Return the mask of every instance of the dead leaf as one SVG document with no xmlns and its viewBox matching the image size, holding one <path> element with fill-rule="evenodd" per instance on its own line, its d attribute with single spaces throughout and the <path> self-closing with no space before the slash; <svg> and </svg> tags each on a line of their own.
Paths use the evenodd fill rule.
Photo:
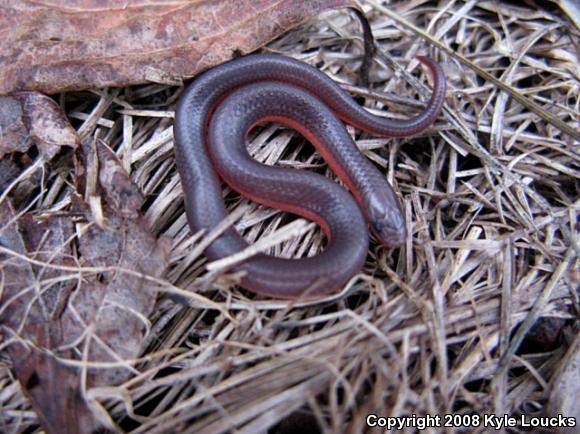
<svg viewBox="0 0 580 434">
<path fill-rule="evenodd" d="M 20 102 L 14 97 L 0 97 L 0 160 L 6 154 L 16 151 L 21 152 L 26 152 L 31 144 L 28 133 L 24 125 L 22 109 Z"/>
<path fill-rule="evenodd" d="M 97 196 L 102 193 L 106 201 L 116 215 L 127 218 L 131 217 L 136 218 L 143 203 L 143 196 L 137 186 L 133 184 L 117 155 L 100 139 L 85 137 L 81 143 L 75 166 L 77 191 L 81 193 L 87 202 L 90 196 Z"/>
<path fill-rule="evenodd" d="M 15 162 L 10 159 L 6 158 L 4 159 L 0 158 L 0 191 L 4 192 L 7 187 L 21 172 L 21 170 Z M 0 104 L 1 107 L 1 101 Z"/>
<path fill-rule="evenodd" d="M 98 418 L 80 393 L 81 383 L 80 370 L 63 364 L 53 355 L 33 347 L 25 347 L 21 345 L 14 345 L 7 349 L 13 362 L 13 370 L 23 386 L 24 390 L 36 409 L 41 409 L 38 413 L 45 432 L 49 434 L 78 434 L 107 433 L 116 431 L 107 422 L 106 417 Z"/>
<path fill-rule="evenodd" d="M 58 279 L 59 273 L 52 269 L 39 266 L 18 257 L 28 255 L 32 260 L 60 265 L 70 263 L 70 246 L 68 242 L 72 227 L 69 219 L 57 218 L 38 224 L 30 216 L 18 217 L 8 201 L 0 203 L 0 246 L 8 250 L 13 254 L 0 253 L 0 271 L 4 285 L 0 300 L 0 322 L 7 352 L 12 362 L 12 367 L 24 391 L 31 400 L 45 428 L 48 433 L 62 432 L 63 427 L 68 432 L 90 432 L 99 427 L 80 392 L 81 382 L 79 372 L 58 362 L 47 350 L 58 347 L 62 334 L 58 319 L 74 282 Z"/>
<path fill-rule="evenodd" d="M 99 172 L 99 181 L 107 194 L 108 201 L 118 215 L 125 217 L 137 217 L 140 208 L 141 208 L 144 198 L 137 186 L 131 182 L 129 175 L 125 170 L 121 162 L 113 151 L 100 140 L 97 144 L 97 152 L 101 169 Z"/>
<path fill-rule="evenodd" d="M 68 217 L 56 217 L 38 221 L 30 215 L 18 216 L 8 201 L 0 203 L 0 245 L 12 252 L 13 256 L 0 253 L 0 269 L 4 278 L 3 290 L 0 300 L 0 323 L 8 327 L 16 333 L 22 333 L 27 338 L 32 338 L 40 345 L 51 347 L 56 343 L 55 339 L 60 333 L 53 328 L 53 321 L 59 317 L 66 302 L 69 293 L 75 284 L 74 280 L 59 280 L 60 272 L 51 267 L 74 265 L 71 255 L 72 222 Z M 15 255 L 26 256 L 36 263 L 19 258 Z"/>
<path fill-rule="evenodd" d="M 14 370 L 49 433 L 64 426 L 72 432 L 94 432 L 106 422 L 87 402 L 82 390 L 97 386 L 118 384 L 134 372 L 133 363 L 142 350 L 143 340 L 149 329 L 148 317 L 152 312 L 156 299 L 156 287 L 150 280 L 162 275 L 167 265 L 169 251 L 164 240 L 158 240 L 151 234 L 144 218 L 138 215 L 142 197 L 112 152 L 101 142 L 97 167 L 100 191 L 104 192 L 103 213 L 105 225 L 100 226 L 94 222 L 88 206 L 78 195 L 74 195 L 72 214 L 76 217 L 75 224 L 69 215 L 41 217 L 28 213 L 19 216 L 6 198 L 0 204 L 0 276 L 4 288 L 0 296 L 0 326 Z M 97 148 L 84 146 L 80 153 L 87 153 L 82 160 L 96 162 Z M 85 375 L 81 375 L 82 370 L 64 362 L 68 359 L 83 363 Z M 79 177 L 83 178 L 89 172 L 79 163 Z M 104 367 L 94 362 L 115 362 Z"/>
<path fill-rule="evenodd" d="M 103 273 L 94 273 L 84 276 L 83 283 L 71 297 L 68 308 L 62 315 L 63 345 L 72 344 L 85 333 L 90 338 L 89 361 L 116 362 L 135 359 L 141 351 L 141 343 L 149 328 L 148 317 L 152 312 L 156 299 L 155 287 L 144 277 L 160 277 L 167 266 L 168 250 L 163 239 L 159 241 L 151 235 L 143 219 L 125 219 L 112 215 L 107 215 L 107 221 L 110 227 L 106 229 L 93 224 L 76 229 L 82 266 L 103 268 Z M 117 368 L 89 369 L 89 384 L 93 386 L 118 384 L 129 376 L 132 371 L 131 364 Z"/>
<path fill-rule="evenodd" d="M 40 152 L 46 159 L 50 159 L 59 151 L 61 146 L 76 147 L 78 142 L 78 136 L 66 117 L 56 102 L 49 97 L 35 92 L 18 92 L 8 96 L 0 97 L 0 160 L 4 155 L 14 152 L 26 153 L 31 145 L 35 144 Z"/>
<path fill-rule="evenodd" d="M 3 6 L 0 15 L 1 40 L 0 45 L 0 95 L 20 90 L 33 90 L 50 93 L 94 87 L 121 86 L 152 82 L 175 84 L 185 77 L 192 77 L 201 71 L 228 60 L 237 55 L 251 52 L 297 25 L 327 10 L 348 7 L 359 8 L 354 0 L 321 0 L 304 2 L 300 0 L 231 0 L 219 1 L 178 0 L 166 3 L 140 0 L 119 1 L 111 0 L 88 2 L 72 0 L 57 2 L 37 2 L 28 0 Z"/>
</svg>

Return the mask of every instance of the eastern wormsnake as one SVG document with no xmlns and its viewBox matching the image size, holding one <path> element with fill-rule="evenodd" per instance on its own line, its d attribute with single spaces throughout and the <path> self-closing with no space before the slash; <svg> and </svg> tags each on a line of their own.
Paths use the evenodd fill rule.
<svg viewBox="0 0 580 434">
<path fill-rule="evenodd" d="M 234 268 L 245 272 L 240 285 L 254 293 L 276 298 L 320 297 L 338 289 L 363 266 L 368 250 L 368 231 L 365 219 L 380 242 L 390 247 L 400 246 L 406 238 L 404 218 L 394 191 L 379 170 L 362 155 L 336 115 L 349 124 L 376 135 L 387 137 L 403 137 L 413 135 L 425 129 L 437 118 L 444 101 L 446 84 L 442 69 L 429 58 L 416 57 L 432 73 L 434 85 L 433 93 L 424 111 L 415 117 L 407 120 L 391 120 L 374 116 L 362 108 L 332 80 L 316 69 L 302 62 L 285 57 L 272 55 L 250 55 L 218 66 L 196 77 L 182 95 L 177 107 L 174 127 L 176 162 L 183 187 L 187 217 L 193 232 L 213 229 L 227 216 L 218 175 L 233 189 L 257 202 L 311 219 L 320 225 L 328 239 L 326 249 L 316 256 L 298 259 L 287 259 L 258 254 Z M 246 150 L 246 135 L 253 126 L 264 121 L 276 121 L 294 128 L 312 143 L 337 175 L 343 180 L 356 200 L 337 184 L 321 175 L 300 170 L 266 166 L 252 159 Z M 229 229 L 206 249 L 206 256 L 213 261 L 234 254 L 248 247 L 247 243 L 235 229 Z"/>
</svg>

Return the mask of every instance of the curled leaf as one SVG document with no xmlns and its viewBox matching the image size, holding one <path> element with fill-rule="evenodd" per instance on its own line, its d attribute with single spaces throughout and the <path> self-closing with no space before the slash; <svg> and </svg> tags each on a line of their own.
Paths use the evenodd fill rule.
<svg viewBox="0 0 580 434">
<path fill-rule="evenodd" d="M 320 0 L 307 2 L 296 0 L 246 0 L 204 1 L 182 0 L 163 2 L 132 0 L 124 2 L 109 0 L 88 3 L 69 0 L 65 2 L 43 3 L 27 1 L 0 7 L 5 10 L 0 15 L 0 28 L 7 29 L 0 45 L 0 94 L 21 90 L 35 90 L 48 93 L 94 87 L 121 86 L 151 82 L 174 84 L 203 70 L 228 60 L 236 55 L 251 52 L 297 25 L 327 10 L 346 7 L 359 8 L 354 0 Z"/>
<path fill-rule="evenodd" d="M 0 155 L 0 159 L 6 154 L 14 152 L 26 152 L 33 143 L 37 146 L 40 153 L 48 159 L 52 158 L 59 150 L 61 146 L 76 147 L 78 142 L 78 136 L 66 117 L 56 102 L 47 96 L 34 92 L 18 92 L 8 96 L 0 97 Z"/>
</svg>

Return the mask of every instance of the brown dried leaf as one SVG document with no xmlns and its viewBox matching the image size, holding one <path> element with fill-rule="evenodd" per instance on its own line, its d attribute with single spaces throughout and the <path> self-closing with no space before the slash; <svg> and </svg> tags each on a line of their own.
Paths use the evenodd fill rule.
<svg viewBox="0 0 580 434">
<path fill-rule="evenodd" d="M 14 371 L 24 391 L 31 400 L 45 428 L 48 433 L 62 432 L 63 427 L 70 432 L 92 432 L 100 426 L 92 414 L 87 403 L 80 393 L 81 380 L 78 371 L 59 362 L 49 351 L 59 345 L 62 334 L 58 318 L 75 281 L 59 279 L 61 273 L 53 268 L 43 267 L 17 256 L 28 256 L 31 260 L 58 266 L 70 264 L 70 236 L 73 227 L 69 219 L 56 217 L 38 223 L 27 215 L 18 218 L 8 201 L 0 203 L 0 245 L 13 254 L 0 253 L 0 270 L 4 283 L 0 301 L 0 322 L 5 340 L 16 338 L 6 346 Z"/>
<path fill-rule="evenodd" d="M 167 264 L 168 251 L 163 240 L 159 242 L 150 233 L 143 220 L 124 219 L 110 214 L 108 221 L 110 228 L 101 228 L 94 224 L 79 229 L 78 234 L 79 251 L 83 266 L 103 268 L 103 273 L 95 273 L 85 276 L 79 289 L 74 293 L 62 318 L 63 338 L 63 345 L 72 344 L 88 331 L 88 327 L 92 327 L 90 333 L 89 360 L 104 362 L 130 360 L 136 358 L 141 350 L 141 344 L 149 326 L 147 318 L 152 311 L 155 301 L 155 293 L 146 277 L 158 277 L 162 275 Z M 120 368 L 98 369 L 89 369 L 89 382 L 91 386 L 117 384 L 125 379 L 131 372 L 131 367 L 128 365 Z"/>
<path fill-rule="evenodd" d="M 87 137 L 81 144 L 76 167 L 78 184 L 91 204 L 92 212 L 95 198 L 103 208 L 105 220 L 83 226 L 77 226 L 78 248 L 82 265 L 101 268 L 104 272 L 85 276 L 83 285 L 76 291 L 62 320 L 65 343 L 72 344 L 92 326 L 91 333 L 98 339 L 91 339 L 88 359 L 94 361 L 120 361 L 134 359 L 140 353 L 142 340 L 148 329 L 148 317 L 155 303 L 155 294 L 145 276 L 158 277 L 162 275 L 168 262 L 168 250 L 164 239 L 158 240 L 151 234 L 144 218 L 138 216 L 143 199 L 139 190 L 133 183 L 115 154 L 103 141 Z M 89 384 L 94 385 L 118 384 L 130 374 L 132 368 L 128 365 L 118 368 L 97 370 L 89 368 Z M 85 213 L 88 221 L 94 220 L 86 204 L 79 200 L 76 206 L 80 212 Z M 104 205 L 100 203 L 100 192 L 105 200 Z"/>
<path fill-rule="evenodd" d="M 2 132 L 0 135 L 0 159 L 5 154 L 16 151 L 21 152 L 26 152 L 30 146 L 30 142 L 28 134 L 23 122 L 23 116 L 21 104 L 14 97 L 0 97 L 0 128 Z"/>
<path fill-rule="evenodd" d="M 116 154 L 102 141 L 86 137 L 81 143 L 75 168 L 77 185 L 77 190 L 83 194 L 86 199 L 91 196 L 97 196 L 102 193 L 107 203 L 113 210 L 114 214 L 127 218 L 131 217 L 137 218 L 143 202 L 143 197 L 137 186 L 133 183 Z"/>
<path fill-rule="evenodd" d="M 66 217 L 54 217 L 38 221 L 29 214 L 17 217 L 9 202 L 5 201 L 0 204 L 0 245 L 13 252 L 13 256 L 0 254 L 0 268 L 4 277 L 3 291 L 0 298 L 0 323 L 27 338 L 33 338 L 36 343 L 50 347 L 55 343 L 54 338 L 59 335 L 43 328 L 55 326 L 53 321 L 59 318 L 68 296 L 76 281 L 59 279 L 61 272 L 53 267 L 74 265 L 71 254 L 72 221 Z M 28 256 L 29 260 L 17 258 L 15 254 Z M 44 330 L 47 335 L 41 335 Z"/>
<path fill-rule="evenodd" d="M 137 217 L 140 209 L 143 203 L 143 196 L 137 186 L 131 180 L 130 176 L 123 167 L 121 162 L 115 153 L 107 146 L 101 142 L 97 142 L 97 151 L 101 169 L 99 172 L 99 181 L 107 194 L 108 201 L 118 215 L 125 217 Z"/>
<path fill-rule="evenodd" d="M 233 56 L 253 51 L 295 26 L 326 10 L 347 7 L 358 7 L 354 0 L 321 0 L 304 2 L 300 0 L 247 0 L 205 1 L 179 0 L 167 3 L 140 0 L 84 2 L 70 0 L 66 2 L 39 2 L 27 1 L 0 6 L 0 28 L 4 29 L 0 50 L 0 94 L 21 90 L 33 90 L 49 93 L 92 87 L 117 86 L 154 82 L 174 84 L 203 70 L 228 60 Z"/>
<path fill-rule="evenodd" d="M 12 345 L 8 350 L 13 363 L 13 370 L 23 386 L 26 393 L 36 409 L 44 429 L 47 434 L 73 434 L 108 433 L 114 431 L 106 429 L 108 424 L 106 418 L 97 418 L 86 401 L 80 393 L 81 382 L 79 370 L 63 364 L 53 355 L 33 347 L 25 347 L 21 345 Z"/>
<path fill-rule="evenodd" d="M 10 159 L 4 159 L 0 158 L 0 191 L 4 192 L 6 188 L 10 183 L 10 182 L 20 174 L 20 169 L 16 163 Z"/>
<path fill-rule="evenodd" d="M 74 225 L 70 216 L 51 216 L 41 219 L 31 214 L 17 215 L 7 199 L 0 203 L 0 270 L 4 289 L 0 296 L 0 323 L 16 374 L 39 414 L 45 428 L 66 426 L 74 432 L 92 432 L 106 421 L 93 412 L 81 391 L 86 387 L 120 384 L 133 371 L 132 365 L 141 351 L 142 342 L 149 328 L 148 318 L 155 304 L 155 291 L 150 279 L 162 276 L 167 264 L 168 252 L 164 240 L 158 241 L 150 232 L 145 220 L 137 214 L 142 201 L 140 194 L 112 152 L 101 142 L 98 148 L 83 146 L 84 161 L 96 162 L 98 153 L 97 177 L 108 201 L 103 204 L 105 228 L 94 223 L 87 205 L 78 197 L 74 201 L 75 213 L 87 216 L 86 222 Z M 58 358 L 82 361 L 87 375 L 82 378 L 80 369 L 73 368 Z M 94 362 L 117 362 L 116 366 L 100 368 Z M 80 165 L 83 175 L 88 172 Z"/>
<path fill-rule="evenodd" d="M 37 92 L 18 92 L 8 96 L 0 97 L 0 159 L 6 154 L 14 152 L 26 152 L 32 143 L 38 147 L 40 153 L 48 159 L 52 158 L 59 150 L 61 146 L 77 147 L 78 136 L 59 106 L 50 98 Z"/>
</svg>

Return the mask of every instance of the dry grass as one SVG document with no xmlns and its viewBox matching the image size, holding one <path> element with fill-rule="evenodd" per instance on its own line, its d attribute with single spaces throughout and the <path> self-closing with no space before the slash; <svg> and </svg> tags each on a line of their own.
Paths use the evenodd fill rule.
<svg viewBox="0 0 580 434">
<path fill-rule="evenodd" d="M 177 299 L 161 293 L 137 374 L 117 387 L 88 391 L 123 429 L 133 432 L 259 433 L 277 425 L 276 432 L 306 432 L 304 425 L 323 433 L 356 433 L 366 430 L 366 414 L 392 416 L 458 413 L 550 415 L 566 410 L 580 415 L 579 403 L 560 393 L 563 380 L 580 386 L 578 377 L 566 377 L 570 362 L 578 359 L 578 214 L 580 111 L 577 30 L 559 14 L 496 2 L 402 2 L 387 9 L 371 0 L 363 3 L 384 56 L 377 58 L 372 73 L 373 91 L 355 86 L 362 50 L 359 26 L 346 12 L 328 14 L 280 38 L 264 49 L 310 62 L 365 100 L 365 106 L 381 115 L 402 118 L 421 108 L 415 89 L 407 85 L 409 73 L 425 79 L 413 58 L 417 53 L 432 56 L 442 64 L 449 82 L 445 112 L 429 131 L 410 139 L 386 140 L 355 132 L 357 143 L 400 193 L 410 235 L 404 248 L 393 252 L 372 243 L 365 268 L 338 294 L 316 302 L 292 303 L 259 299 L 235 287 L 237 276 L 224 273 L 232 259 L 207 265 L 202 253 L 205 234 L 191 234 L 184 215 L 181 188 L 172 153 L 172 110 L 181 90 L 157 85 L 64 96 L 70 118 L 83 119 L 78 132 L 86 137 L 99 128 L 147 198 L 146 215 L 153 231 L 173 240 L 171 264 L 165 283 L 188 291 Z M 319 228 L 229 194 L 228 201 L 237 226 L 251 242 L 260 239 L 260 248 L 288 257 L 316 254 L 324 240 Z M 272 125 L 255 132 L 249 147 L 261 162 L 328 172 L 318 155 L 292 131 Z M 37 421 L 6 369 L 2 370 L 0 400 L 23 432 Z M 62 189 L 63 177 L 49 175 L 45 195 L 35 206 L 56 209 L 65 205 L 50 191 Z M 401 65 L 395 75 L 385 63 Z M 435 49 L 426 37 L 449 49 Z M 557 335 L 557 340 L 538 337 L 543 333 Z M 379 95 L 380 104 L 367 97 Z M 432 432 L 461 430 L 436 428 Z"/>
</svg>

